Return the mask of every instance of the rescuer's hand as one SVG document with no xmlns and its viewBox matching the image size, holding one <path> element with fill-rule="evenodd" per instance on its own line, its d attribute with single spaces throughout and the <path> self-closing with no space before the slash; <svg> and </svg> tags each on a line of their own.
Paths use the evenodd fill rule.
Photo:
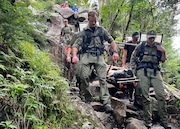
<svg viewBox="0 0 180 129">
<path fill-rule="evenodd" d="M 71 30 L 70 35 L 73 35 L 74 33 L 74 31 L 72 31 Z"/>
<path fill-rule="evenodd" d="M 72 63 L 77 63 L 79 60 L 80 59 L 76 56 L 73 56 L 72 61 Z"/>
<path fill-rule="evenodd" d="M 128 69 L 126 65 L 127 64 L 122 64 L 122 68 L 126 70 L 127 69 Z"/>
<path fill-rule="evenodd" d="M 114 52 L 112 56 L 112 60 L 115 61 L 119 59 L 119 57 L 118 53 Z"/>
<path fill-rule="evenodd" d="M 69 64 L 71 61 L 71 57 L 69 56 L 67 56 L 66 60 Z"/>
</svg>

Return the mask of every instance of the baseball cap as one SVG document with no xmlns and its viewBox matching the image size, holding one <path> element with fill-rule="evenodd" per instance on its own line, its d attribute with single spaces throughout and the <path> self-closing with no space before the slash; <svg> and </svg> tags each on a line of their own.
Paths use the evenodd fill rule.
<svg viewBox="0 0 180 129">
<path fill-rule="evenodd" d="M 155 38 L 157 34 L 155 30 L 149 30 L 147 33 L 147 38 Z"/>
<path fill-rule="evenodd" d="M 139 32 L 136 31 L 132 33 L 133 38 L 134 37 L 137 37 L 138 39 L 139 35 Z"/>
</svg>

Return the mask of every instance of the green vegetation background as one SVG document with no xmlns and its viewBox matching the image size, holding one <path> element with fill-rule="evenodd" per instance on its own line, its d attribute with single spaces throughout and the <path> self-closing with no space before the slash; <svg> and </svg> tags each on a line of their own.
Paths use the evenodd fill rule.
<svg viewBox="0 0 180 129">
<path fill-rule="evenodd" d="M 75 110 L 70 103 L 67 93 L 69 86 L 62 76 L 62 72 L 58 66 L 58 65 L 51 61 L 51 56 L 48 50 L 40 49 L 47 44 L 46 37 L 42 32 L 46 29 L 44 26 L 46 19 L 52 11 L 52 6 L 55 4 L 59 4 L 65 2 L 62 0 L 18 0 L 18 2 L 13 0 L 0 0 L 0 70 L 0 105 L 1 109 L 0 118 L 0 128 L 10 129 L 8 128 L 17 128 L 46 129 L 50 128 L 59 129 L 67 129 L 72 127 L 76 128 L 80 128 L 85 117 Z M 145 32 L 149 29 L 155 29 L 160 33 L 164 33 L 163 44 L 167 50 L 168 60 L 165 64 L 161 65 L 165 71 L 164 80 L 169 83 L 173 87 L 180 88 L 180 65 L 179 67 L 180 58 L 178 54 L 171 46 L 172 43 L 171 38 L 176 32 L 173 28 L 176 22 L 174 18 L 176 10 L 171 5 L 176 4 L 176 0 L 169 2 L 164 0 L 159 6 L 152 2 L 151 3 L 143 0 L 112 0 L 107 0 L 100 9 L 100 15 L 103 20 L 102 25 L 109 30 L 109 31 L 118 41 L 122 40 L 123 34 L 130 34 L 135 30 L 142 32 Z M 39 16 L 34 16 L 28 7 L 30 5 L 47 15 Z M 88 7 L 87 0 L 80 4 L 78 0 L 69 0 L 69 5 L 71 6 L 76 3 L 80 6 L 84 6 Z M 40 21 L 43 25 L 37 25 L 31 24 L 36 21 Z M 157 8 L 161 8 L 160 12 Z"/>
</svg>

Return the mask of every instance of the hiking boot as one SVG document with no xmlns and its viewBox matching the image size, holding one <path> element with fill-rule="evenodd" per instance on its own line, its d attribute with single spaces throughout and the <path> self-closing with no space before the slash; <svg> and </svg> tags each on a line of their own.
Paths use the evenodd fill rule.
<svg viewBox="0 0 180 129">
<path fill-rule="evenodd" d="M 113 113 L 113 110 L 111 106 L 110 105 L 106 105 L 105 107 L 104 105 L 105 112 L 108 113 Z"/>
<path fill-rule="evenodd" d="M 160 125 L 162 126 L 166 129 L 171 129 L 171 126 L 170 125 L 161 123 Z"/>
<path fill-rule="evenodd" d="M 145 127 L 146 125 L 147 129 L 150 129 L 152 127 L 152 123 L 146 122 L 145 123 Z"/>
<path fill-rule="evenodd" d="M 89 104 L 91 103 L 91 99 L 88 99 L 83 96 L 80 96 L 80 97 L 82 101 L 83 102 Z"/>
</svg>

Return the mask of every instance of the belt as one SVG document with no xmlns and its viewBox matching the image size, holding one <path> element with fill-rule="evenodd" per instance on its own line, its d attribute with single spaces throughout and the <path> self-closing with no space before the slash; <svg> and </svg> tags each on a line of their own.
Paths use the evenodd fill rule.
<svg viewBox="0 0 180 129">
<path fill-rule="evenodd" d="M 97 52 L 89 52 L 89 54 L 91 54 L 93 56 L 97 56 Z"/>
<path fill-rule="evenodd" d="M 147 76 L 147 68 L 154 69 L 154 76 L 156 76 L 157 70 L 160 71 L 160 67 L 159 69 L 158 65 L 151 65 L 145 64 L 143 65 L 142 65 L 138 67 L 137 66 L 137 70 L 143 68 L 144 68 L 144 75 Z"/>
</svg>

